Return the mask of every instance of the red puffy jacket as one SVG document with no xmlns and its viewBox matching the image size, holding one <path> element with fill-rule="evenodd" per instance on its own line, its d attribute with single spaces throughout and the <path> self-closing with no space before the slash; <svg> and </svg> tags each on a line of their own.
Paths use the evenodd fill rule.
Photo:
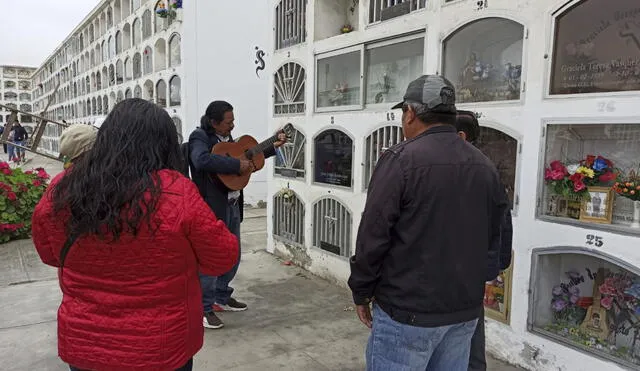
<svg viewBox="0 0 640 371">
<path fill-rule="evenodd" d="M 117 243 L 109 243 L 92 236 L 85 236 L 78 239 L 68 252 L 60 280 L 63 297 L 58 313 L 58 343 L 59 355 L 63 361 L 81 369 L 96 370 L 174 370 L 182 367 L 203 345 L 203 313 L 198 273 L 217 276 L 229 271 L 238 260 L 238 240 L 213 213 L 203 200 L 193 182 L 174 171 L 164 170 L 159 172 L 163 190 L 153 220 L 160 222 L 159 228 L 152 237 L 145 225 L 136 237 L 124 234 Z M 50 192 L 51 186 L 34 211 L 32 228 L 33 240 L 43 263 L 56 267 L 60 265 L 60 252 L 66 240 L 65 225 L 69 213 L 54 213 Z M 64 173 L 52 180 L 54 185 Z"/>
</svg>

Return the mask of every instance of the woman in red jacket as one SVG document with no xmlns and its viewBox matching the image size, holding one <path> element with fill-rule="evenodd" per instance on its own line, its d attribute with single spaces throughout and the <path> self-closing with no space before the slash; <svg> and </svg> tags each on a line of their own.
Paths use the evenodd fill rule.
<svg viewBox="0 0 640 371">
<path fill-rule="evenodd" d="M 231 269 L 238 260 L 238 241 L 215 216 L 201 197 L 193 183 L 178 172 L 182 162 L 175 125 L 165 110 L 142 99 L 128 99 L 115 106 L 99 130 L 94 147 L 62 174 L 55 178 L 33 214 L 33 240 L 43 262 L 59 268 L 59 279 L 63 297 L 58 313 L 58 338 L 59 356 L 74 370 L 192 370 L 192 357 L 203 345 L 202 307 L 198 271 L 215 277 Z"/>
</svg>

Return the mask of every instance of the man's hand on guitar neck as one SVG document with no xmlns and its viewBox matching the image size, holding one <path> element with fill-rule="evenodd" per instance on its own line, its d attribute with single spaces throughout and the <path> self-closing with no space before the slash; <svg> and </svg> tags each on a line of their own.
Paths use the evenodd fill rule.
<svg viewBox="0 0 640 371">
<path fill-rule="evenodd" d="M 274 147 L 277 148 L 281 146 L 287 142 L 287 137 L 285 133 L 284 132 L 280 132 L 278 135 L 278 142 L 277 140 L 274 144 Z"/>
</svg>

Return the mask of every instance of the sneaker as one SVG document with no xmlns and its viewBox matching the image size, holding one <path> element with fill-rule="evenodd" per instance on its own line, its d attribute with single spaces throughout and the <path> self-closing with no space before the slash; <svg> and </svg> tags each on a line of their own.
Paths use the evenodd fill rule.
<svg viewBox="0 0 640 371">
<path fill-rule="evenodd" d="M 244 303 L 240 302 L 233 298 L 230 298 L 225 306 L 225 304 L 217 304 L 219 303 L 214 304 L 213 308 L 215 312 L 236 312 L 243 311 L 247 310 L 247 305 Z"/>
<path fill-rule="evenodd" d="M 208 312 L 204 314 L 203 321 L 203 325 L 205 328 L 214 329 L 218 329 L 223 327 L 224 325 L 222 321 L 217 317 L 215 313 L 211 312 Z"/>
</svg>

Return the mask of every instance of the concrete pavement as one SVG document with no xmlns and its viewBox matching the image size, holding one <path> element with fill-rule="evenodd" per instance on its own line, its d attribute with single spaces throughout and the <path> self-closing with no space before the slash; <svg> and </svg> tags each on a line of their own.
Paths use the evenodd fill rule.
<svg viewBox="0 0 640 371">
<path fill-rule="evenodd" d="M 296 267 L 284 265 L 282 261 L 263 251 L 267 236 L 265 209 L 248 209 L 242 228 L 243 255 L 240 270 L 233 284 L 239 299 L 248 303 L 250 308 L 246 312 L 221 314 L 226 326 L 220 330 L 206 330 L 204 348 L 195 356 L 195 370 L 364 370 L 364 352 L 368 331 L 357 319 L 347 290 L 333 285 Z M 61 298 L 55 270 L 41 263 L 29 239 L 0 245 L 0 314 L 0 369 L 9 371 L 40 370 L 62 371 L 69 369 L 57 358 L 56 311 Z M 26 167 L 42 166 L 55 174 L 58 165 L 53 161 L 36 159 Z M 516 369 L 491 359 L 489 370 L 511 371 Z"/>
</svg>

